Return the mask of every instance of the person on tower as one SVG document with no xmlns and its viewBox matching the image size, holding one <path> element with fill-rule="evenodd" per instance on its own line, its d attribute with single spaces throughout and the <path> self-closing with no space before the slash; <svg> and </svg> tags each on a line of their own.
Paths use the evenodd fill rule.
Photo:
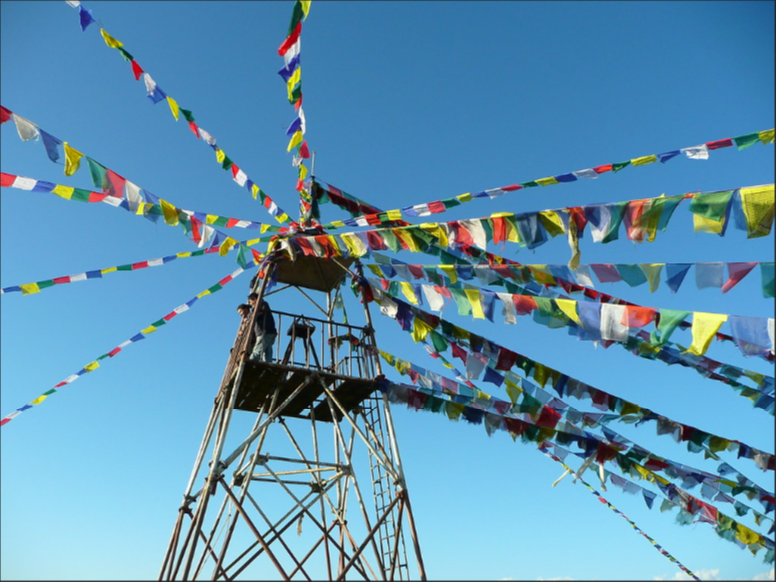
<svg viewBox="0 0 776 582">
<path fill-rule="evenodd" d="M 254 326 L 254 330 L 256 339 L 251 355 L 249 357 L 250 360 L 261 362 L 271 362 L 273 354 L 273 347 L 277 334 L 274 317 L 268 303 L 262 299 L 258 304 Z M 253 298 L 254 304 L 257 298 Z"/>
</svg>

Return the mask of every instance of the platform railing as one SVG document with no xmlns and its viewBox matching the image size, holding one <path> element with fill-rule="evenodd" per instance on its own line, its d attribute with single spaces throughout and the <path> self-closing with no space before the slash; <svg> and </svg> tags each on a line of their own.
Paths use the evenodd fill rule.
<svg viewBox="0 0 776 582">
<path fill-rule="evenodd" d="M 368 328 L 350 325 L 334 321 L 277 311 L 273 311 L 277 335 L 273 347 L 270 363 L 279 364 L 296 368 L 313 369 L 344 376 L 363 378 L 374 378 L 376 374 L 375 358 L 377 353 L 373 341 L 373 337 Z M 245 350 L 249 356 L 255 342 L 253 330 L 249 326 L 250 317 L 246 317 L 241 322 L 231 353 L 225 376 L 226 382 L 231 376 L 242 354 Z"/>
</svg>

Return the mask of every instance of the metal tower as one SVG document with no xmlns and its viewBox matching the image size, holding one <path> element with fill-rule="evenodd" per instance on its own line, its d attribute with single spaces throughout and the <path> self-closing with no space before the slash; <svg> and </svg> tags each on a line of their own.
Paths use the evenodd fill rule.
<svg viewBox="0 0 776 582">
<path fill-rule="evenodd" d="M 274 311 L 278 335 L 270 362 L 255 362 L 248 359 L 253 345 L 253 324 L 257 308 L 241 323 L 212 409 L 159 574 L 159 580 L 220 579 L 351 579 L 407 580 L 414 568 L 408 561 L 407 546 L 416 563 L 420 580 L 426 577 L 387 399 L 378 388 L 382 375 L 367 301 L 361 288 L 366 324 L 360 327 L 333 321 L 334 300 L 354 260 L 298 257 L 293 262 L 271 252 L 260 267 L 252 289 L 264 300 L 272 276 L 282 286 L 271 294 L 295 288 L 323 314 L 322 319 Z M 327 306 L 321 307 L 307 291 L 324 293 Z M 364 487 L 367 467 L 371 492 Z"/>
</svg>

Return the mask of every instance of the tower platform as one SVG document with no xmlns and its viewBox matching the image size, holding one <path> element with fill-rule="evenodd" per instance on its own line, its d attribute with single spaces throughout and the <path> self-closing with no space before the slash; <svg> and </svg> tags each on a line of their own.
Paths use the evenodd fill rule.
<svg viewBox="0 0 776 582">
<path fill-rule="evenodd" d="M 235 409 L 252 412 L 258 412 L 268 399 L 271 399 L 276 388 L 280 389 L 276 401 L 277 405 L 284 402 L 299 386 L 306 383 L 304 387 L 282 412 L 280 416 L 310 419 L 313 413 L 316 421 L 333 422 L 331 410 L 325 398 L 324 387 L 331 390 L 338 401 L 348 412 L 356 408 L 367 398 L 377 390 L 377 383 L 375 379 L 346 376 L 319 369 L 298 367 L 275 363 L 248 361 L 244 368 L 235 402 Z M 340 410 L 335 408 L 337 420 L 341 420 L 342 414 Z M 227 387 L 232 388 L 234 381 L 233 377 Z"/>
</svg>

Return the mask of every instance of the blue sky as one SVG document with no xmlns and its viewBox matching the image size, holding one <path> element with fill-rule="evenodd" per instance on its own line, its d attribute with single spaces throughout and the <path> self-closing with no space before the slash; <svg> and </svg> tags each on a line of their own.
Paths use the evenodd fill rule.
<svg viewBox="0 0 776 582">
<path fill-rule="evenodd" d="M 774 4 L 769 2 L 314 2 L 302 34 L 302 77 L 308 144 L 316 153 L 315 176 L 386 209 L 422 203 L 764 130 L 774 127 Z M 150 579 L 156 576 L 237 327 L 236 305 L 245 299 L 249 276 L 245 274 L 152 334 L 2 427 L 2 578 L 7 579 Z M 678 569 L 580 484 L 567 479 L 551 488 L 564 469 L 529 445 L 441 415 L 395 407 L 393 414 L 429 579 L 684 579 Z M 127 63 L 103 42 L 96 24 L 81 33 L 77 11 L 63 2 L 4 2 L 0 3 L 0 83 L 3 105 L 135 183 L 183 208 L 272 224 L 272 218 L 215 163 L 213 152 L 161 103 L 152 105 Z M 293 2 L 96 2 L 84 5 L 180 106 L 189 109 L 229 156 L 282 207 L 296 217 L 297 196 L 285 130 L 295 115 L 286 98 L 277 48 L 285 37 Z M 48 288 L 34 295 L 4 294 L 1 316 L 2 417 L 22 406 L 238 268 L 232 255 L 180 259 L 167 265 Z M 693 371 L 637 358 L 615 346 L 606 350 L 520 317 L 514 326 L 460 318 L 449 305 L 442 316 L 558 370 L 678 421 L 773 453 L 774 418 L 720 383 L 706 380 Z M 45 193 L 3 188 L 0 200 L 2 288 L 197 250 L 181 231 L 103 204 L 82 204 Z M 437 218 L 451 220 L 773 183 L 774 145 L 721 149 L 702 162 L 681 157 L 588 180 L 519 191 L 462 205 Z M 653 243 L 581 241 L 582 263 L 634 263 L 774 261 L 773 235 L 753 240 L 733 228 L 724 237 L 694 232 L 686 202 Z M 649 511 L 641 498 L 611 486 L 605 497 L 687 567 L 711 579 L 773 579 L 773 567 L 716 535 L 708 524 L 676 525 L 674 512 Z M 595 281 L 597 289 L 646 306 L 774 318 L 773 300 L 762 297 L 757 270 L 728 293 L 695 287 L 692 270 L 678 293 Z M 12 122 L 2 125 L 2 171 L 79 188 L 93 188 L 85 166 L 71 178 L 47 158 L 41 142 L 21 142 Z M 660 455 L 712 472 L 718 465 L 655 433 L 654 422 L 638 427 L 614 423 L 613 429 Z M 444 371 L 390 319 L 376 320 L 380 348 L 440 373 Z M 531 252 L 509 243 L 492 251 L 526 264 L 566 264 L 571 253 L 563 236 Z M 773 365 L 716 342 L 707 355 L 723 362 L 773 376 Z M 771 491 L 774 477 L 728 455 L 723 459 Z M 300 296 L 277 294 L 272 307 L 294 312 Z M 346 214 L 326 204 L 323 220 L 342 220 Z M 479 386 L 497 398 L 508 399 L 503 387 Z M 426 255 L 405 255 L 406 262 L 431 263 Z M 589 401 L 568 400 L 576 409 L 591 410 Z M 688 346 L 688 330 L 673 338 Z"/>
</svg>

